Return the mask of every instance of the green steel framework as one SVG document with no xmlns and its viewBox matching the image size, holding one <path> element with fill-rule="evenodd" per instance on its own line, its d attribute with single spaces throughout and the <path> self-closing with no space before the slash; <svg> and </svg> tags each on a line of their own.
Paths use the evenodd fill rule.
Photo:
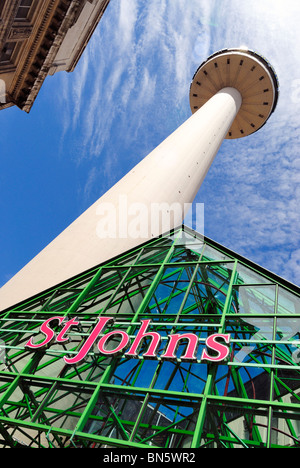
<svg viewBox="0 0 300 468">
<path fill-rule="evenodd" d="M 293 285 L 187 228 L 182 227 L 78 276 L 30 300 L 0 314 L 0 442 L 2 447 L 61 448 L 103 447 L 166 448 L 251 448 L 300 447 L 300 290 Z M 193 363 L 183 362 L 180 357 L 186 346 L 183 340 L 178 349 L 176 360 L 169 362 L 161 359 L 149 360 L 142 358 L 149 344 L 145 338 L 138 359 L 100 356 L 95 346 L 78 366 L 66 365 L 62 356 L 75 356 L 100 317 L 106 315 L 116 319 L 104 333 L 116 329 L 126 331 L 133 339 L 144 319 L 151 319 L 151 331 L 158 331 L 162 337 L 161 352 L 165 347 L 169 333 L 193 332 L 199 336 L 199 358 L 207 337 L 214 333 L 231 333 L 230 355 L 226 361 L 218 364 L 198 360 Z M 39 333 L 40 324 L 56 315 L 79 319 L 80 325 L 69 330 L 69 342 L 62 345 L 56 343 L 44 349 L 31 352 L 23 347 L 32 335 L 37 341 L 44 336 Z"/>
</svg>

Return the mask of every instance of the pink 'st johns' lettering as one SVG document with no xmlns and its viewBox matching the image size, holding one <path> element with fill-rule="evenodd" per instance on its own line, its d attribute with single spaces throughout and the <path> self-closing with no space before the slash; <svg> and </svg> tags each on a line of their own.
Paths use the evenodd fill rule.
<svg viewBox="0 0 300 468">
<path fill-rule="evenodd" d="M 113 320 L 111 317 L 100 317 L 102 318 L 98 318 L 98 323 L 95 327 L 91 334 L 86 341 L 76 356 L 72 358 L 68 358 L 64 357 L 65 362 L 68 364 L 76 364 L 84 359 L 91 348 L 95 342 L 97 338 L 107 324 Z"/>
<path fill-rule="evenodd" d="M 32 337 L 25 346 L 30 349 L 36 349 L 44 347 L 51 344 L 56 341 L 58 343 L 64 343 L 69 340 L 67 334 L 71 327 L 79 325 L 79 322 L 74 318 L 68 321 L 63 325 L 64 317 L 56 316 L 45 321 L 39 330 L 46 336 L 45 340 L 41 343 L 34 344 Z M 147 331 L 151 324 L 151 320 L 142 320 L 140 328 L 124 357 L 137 358 L 142 345 L 147 339 L 147 349 L 143 354 L 143 358 L 154 359 L 158 359 L 158 350 L 162 340 L 161 336 L 158 332 Z M 181 343 L 186 343 L 185 353 L 181 356 L 181 360 L 191 362 L 197 362 L 197 354 L 199 343 L 199 339 L 197 335 L 193 333 L 184 333 L 182 334 L 172 334 L 168 336 L 168 343 L 164 352 L 160 358 L 164 360 L 173 360 L 177 359 L 176 353 L 178 348 Z M 112 330 L 100 338 L 98 344 L 98 349 L 100 354 L 106 356 L 117 356 L 123 353 L 129 345 L 130 337 L 124 330 Z M 215 352 L 215 355 L 211 355 L 205 348 L 200 359 L 217 363 L 225 360 L 229 354 L 229 350 L 228 346 L 230 342 L 230 334 L 213 334 L 207 338 L 205 343 L 208 349 Z M 64 357 L 64 361 L 68 364 L 75 365 L 84 360 L 99 336 L 108 324 L 114 324 L 114 319 L 111 317 L 99 317 L 98 322 L 88 337 L 74 357 Z M 56 337 L 56 334 L 50 324 L 58 326 L 64 326 Z M 224 340 L 225 344 L 219 343 L 219 339 Z"/>
<path fill-rule="evenodd" d="M 206 346 L 210 349 L 217 352 L 217 356 L 214 357 L 209 355 L 206 350 L 203 350 L 202 357 L 201 355 L 201 360 L 206 360 L 214 362 L 218 362 L 222 361 L 226 359 L 229 353 L 229 348 L 223 344 L 219 343 L 216 338 L 220 338 L 224 339 L 225 343 L 229 344 L 230 342 L 230 334 L 214 334 L 210 336 L 209 336 L 206 341 Z"/>
<path fill-rule="evenodd" d="M 142 346 L 142 340 L 147 337 L 151 337 L 151 342 L 146 353 L 142 354 L 144 358 L 149 358 L 151 359 L 156 358 L 157 349 L 161 341 L 161 336 L 156 332 L 149 332 L 145 333 L 148 327 L 152 320 L 143 320 L 142 325 L 129 351 L 125 355 L 135 358 L 137 357 L 141 346 Z"/>
<path fill-rule="evenodd" d="M 79 322 L 77 322 L 75 317 L 67 322 L 59 334 L 56 339 L 56 341 L 60 343 L 65 342 L 69 340 L 69 338 L 64 336 L 69 330 L 71 326 L 74 326 L 79 325 Z"/>
<path fill-rule="evenodd" d="M 121 354 L 121 353 L 127 345 L 130 339 L 127 333 L 123 331 L 119 330 L 120 331 L 114 331 L 110 332 L 100 339 L 99 344 L 98 342 L 98 347 L 100 354 L 105 355 L 116 355 Z M 109 340 L 116 335 L 121 335 L 122 339 L 120 343 L 114 348 L 106 349 L 104 347 Z"/>
<path fill-rule="evenodd" d="M 199 342 L 198 338 L 195 334 L 191 333 L 187 333 L 185 334 L 175 334 L 169 336 L 169 343 L 166 351 L 161 357 L 162 359 L 171 360 L 176 359 L 176 352 L 179 345 L 180 340 L 188 340 L 188 344 L 187 349 L 185 353 L 181 358 L 182 360 L 193 361 L 197 360 L 196 354 L 197 356 L 197 351 Z"/>
<path fill-rule="evenodd" d="M 49 324 L 54 321 L 58 320 L 58 324 L 60 325 L 64 319 L 64 317 L 57 316 L 51 318 L 47 320 L 41 325 L 40 332 L 44 334 L 46 336 L 45 340 L 41 343 L 35 344 L 34 345 L 32 341 L 33 339 L 32 337 L 25 346 L 25 347 L 32 348 L 36 348 L 36 349 L 47 346 L 48 345 L 55 339 L 55 333 L 53 329 L 49 327 Z"/>
</svg>

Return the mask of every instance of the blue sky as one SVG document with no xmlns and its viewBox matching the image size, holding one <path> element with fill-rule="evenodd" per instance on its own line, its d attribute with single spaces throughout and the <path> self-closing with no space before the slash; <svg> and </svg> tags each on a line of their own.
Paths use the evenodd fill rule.
<svg viewBox="0 0 300 468">
<path fill-rule="evenodd" d="M 280 84 L 280 96 L 276 111 L 260 131 L 246 138 L 224 142 L 210 171 L 195 200 L 205 205 L 205 235 L 217 241 L 295 283 L 300 285 L 300 160 L 299 149 L 300 76 L 299 31 L 300 9 L 297 0 L 144 0 L 112 0 L 75 71 L 70 74 L 62 72 L 47 78 L 29 115 L 16 108 L 0 111 L 0 213 L 1 221 L 0 244 L 0 287 L 78 216 L 191 115 L 189 104 L 189 86 L 196 68 L 212 53 L 221 49 L 245 45 L 266 57 L 276 70 Z"/>
</svg>

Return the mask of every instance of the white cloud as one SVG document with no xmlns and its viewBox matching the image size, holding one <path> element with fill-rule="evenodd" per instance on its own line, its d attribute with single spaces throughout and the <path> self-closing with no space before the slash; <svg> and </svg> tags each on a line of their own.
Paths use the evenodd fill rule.
<svg viewBox="0 0 300 468">
<path fill-rule="evenodd" d="M 291 282 L 292 281 L 296 284 L 300 284 L 300 249 L 297 249 L 291 253 L 289 258 L 286 263 L 283 272 L 284 276 L 291 278 Z"/>
<path fill-rule="evenodd" d="M 119 41 L 118 39 L 119 46 L 122 51 L 132 47 L 134 41 L 133 37 L 136 24 L 137 16 L 137 0 L 119 0 L 119 19 L 118 24 L 119 28 L 118 31 Z"/>
<path fill-rule="evenodd" d="M 83 55 L 80 65 L 80 73 L 75 74 L 72 88 L 73 100 L 74 105 L 72 114 L 73 114 L 72 124 L 74 129 L 76 128 L 77 122 L 80 115 L 82 104 L 83 95 L 89 71 L 89 64 L 88 55 Z"/>
<path fill-rule="evenodd" d="M 93 167 L 89 172 L 88 178 L 84 187 L 84 196 L 88 198 L 90 195 L 91 190 L 94 184 L 97 177 L 97 168 L 95 167 Z"/>
</svg>

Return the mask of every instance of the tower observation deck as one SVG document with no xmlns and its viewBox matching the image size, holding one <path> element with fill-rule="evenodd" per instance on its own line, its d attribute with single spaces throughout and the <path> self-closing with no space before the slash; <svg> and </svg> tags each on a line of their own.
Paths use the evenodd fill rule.
<svg viewBox="0 0 300 468">
<path fill-rule="evenodd" d="M 240 108 L 225 138 L 232 139 L 244 137 L 253 133 L 260 129 L 266 122 L 275 109 L 278 101 L 278 81 L 273 68 L 263 57 L 252 51 L 241 49 L 225 49 L 211 55 L 207 60 L 200 65 L 195 74 L 190 89 L 190 105 L 193 114 L 206 103 L 217 93 L 221 90 L 228 87 L 236 89 L 240 93 L 242 100 Z"/>
</svg>

